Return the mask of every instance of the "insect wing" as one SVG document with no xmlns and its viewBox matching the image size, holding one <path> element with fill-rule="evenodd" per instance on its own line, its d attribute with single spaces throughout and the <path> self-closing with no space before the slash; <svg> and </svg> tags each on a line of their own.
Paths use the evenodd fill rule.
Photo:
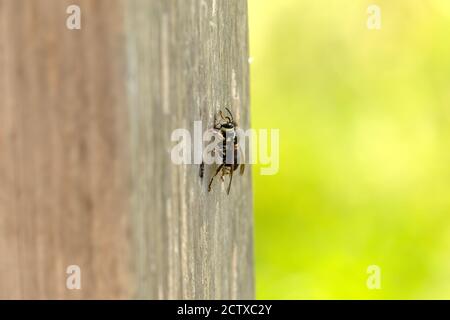
<svg viewBox="0 0 450 320">
<path fill-rule="evenodd" d="M 242 175 L 244 174 L 245 166 L 245 154 L 240 146 L 239 145 L 238 152 L 238 162 L 240 166 L 240 175 Z"/>
</svg>

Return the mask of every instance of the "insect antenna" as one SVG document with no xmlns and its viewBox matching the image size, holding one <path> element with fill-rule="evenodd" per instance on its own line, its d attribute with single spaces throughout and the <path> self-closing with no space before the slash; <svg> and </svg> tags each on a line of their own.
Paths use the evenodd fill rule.
<svg viewBox="0 0 450 320">
<path fill-rule="evenodd" d="M 231 117 L 231 121 L 234 122 L 234 118 L 231 112 L 228 108 L 225 108 Z"/>
</svg>

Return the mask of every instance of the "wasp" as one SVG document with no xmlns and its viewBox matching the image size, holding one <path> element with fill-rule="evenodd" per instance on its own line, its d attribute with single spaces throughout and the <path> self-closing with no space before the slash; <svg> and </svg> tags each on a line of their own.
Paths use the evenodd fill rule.
<svg viewBox="0 0 450 320">
<path fill-rule="evenodd" d="M 210 192 L 214 178 L 220 173 L 222 182 L 225 182 L 225 176 L 229 174 L 230 178 L 227 190 L 227 195 L 229 194 L 233 176 L 233 172 L 239 168 L 240 175 L 243 175 L 245 168 L 244 160 L 244 155 L 238 143 L 238 139 L 236 131 L 237 125 L 231 112 L 228 108 L 225 108 L 228 114 L 224 116 L 223 112 L 219 111 L 220 120 L 217 122 L 217 114 L 214 119 L 214 129 L 221 139 L 223 140 L 220 154 L 222 161 L 216 170 L 214 175 L 212 176 L 208 185 L 208 192 Z M 202 162 L 200 166 L 200 178 L 203 178 L 204 172 L 204 162 Z M 232 158 L 232 161 L 228 160 Z"/>
</svg>

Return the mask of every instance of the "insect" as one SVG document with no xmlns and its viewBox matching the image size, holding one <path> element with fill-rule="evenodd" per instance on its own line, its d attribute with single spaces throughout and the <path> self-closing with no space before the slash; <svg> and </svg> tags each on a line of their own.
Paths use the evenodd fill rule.
<svg viewBox="0 0 450 320">
<path fill-rule="evenodd" d="M 244 155 L 239 146 L 236 131 L 237 125 L 231 112 L 228 108 L 225 108 L 228 114 L 229 115 L 224 116 L 221 110 L 219 113 L 221 119 L 218 122 L 216 116 L 214 120 L 214 130 L 216 130 L 218 134 L 223 141 L 221 151 L 222 162 L 216 170 L 214 175 L 212 176 L 208 185 L 208 192 L 210 192 L 213 181 L 216 176 L 221 172 L 221 179 L 224 183 L 226 175 L 230 175 L 230 178 L 227 190 L 227 194 L 229 194 L 234 171 L 240 168 L 240 175 L 243 175 L 245 168 L 244 159 Z M 200 177 L 203 178 L 204 172 L 204 161 L 200 166 Z M 231 154 L 233 161 L 230 163 Z"/>
</svg>

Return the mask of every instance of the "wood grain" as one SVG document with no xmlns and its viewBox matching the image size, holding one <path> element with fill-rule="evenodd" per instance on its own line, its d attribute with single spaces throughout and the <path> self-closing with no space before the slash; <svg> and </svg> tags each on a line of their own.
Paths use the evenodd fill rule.
<svg viewBox="0 0 450 320">
<path fill-rule="evenodd" d="M 129 269 L 127 263 L 128 202 L 125 196 L 128 191 L 125 132 L 127 127 L 121 30 L 117 25 L 122 19 L 117 0 L 113 6 L 110 0 L 90 1 L 78 1 L 83 11 L 84 28 L 78 32 L 68 30 L 65 26 L 67 6 L 73 1 L 13 1 L 1 0 L 0 7 L 2 25 L 0 57 L 1 83 L 0 131 L 2 141 L 0 163 L 1 180 L 0 243 L 0 298 L 64 298 L 127 297 L 129 293 Z M 72 264 L 80 265 L 82 272 L 82 291 L 66 290 L 66 267 Z"/>
<path fill-rule="evenodd" d="M 0 0 L 0 298 L 55 299 L 133 299 L 182 299 L 253 298 L 252 203 L 250 171 L 234 180 L 230 196 L 226 195 L 223 184 L 216 182 L 213 192 L 207 193 L 207 182 L 198 178 L 198 165 L 175 165 L 170 161 L 171 133 L 176 128 L 192 128 L 193 120 L 203 120 L 205 127 L 210 126 L 215 112 L 226 105 L 232 108 L 240 125 L 245 129 L 249 127 L 247 8 L 244 0 L 129 0 L 38 0 Z M 82 30 L 69 30 L 65 27 L 67 5 L 78 4 L 82 11 Z M 80 265 L 82 272 L 82 290 L 66 289 L 66 267 L 73 264 Z"/>
</svg>

